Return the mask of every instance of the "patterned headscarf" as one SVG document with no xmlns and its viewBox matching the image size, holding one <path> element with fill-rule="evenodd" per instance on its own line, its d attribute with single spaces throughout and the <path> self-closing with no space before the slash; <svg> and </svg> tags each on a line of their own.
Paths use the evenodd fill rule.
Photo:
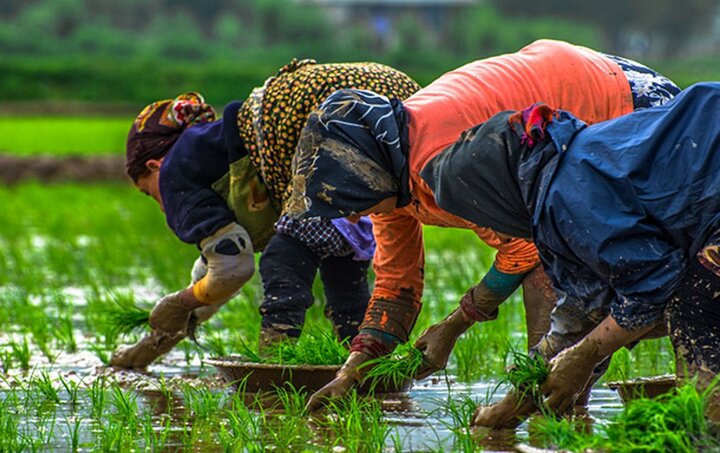
<svg viewBox="0 0 720 453">
<path fill-rule="evenodd" d="M 162 158 L 185 129 L 193 125 L 206 123 L 215 120 L 216 114 L 212 107 L 204 102 L 204 98 L 199 93 L 189 92 L 180 95 L 173 99 L 157 101 L 145 107 L 136 118 L 128 135 L 126 149 L 126 172 L 131 179 L 136 182 L 138 178 L 148 172 L 145 165 L 148 160 Z"/>
<path fill-rule="evenodd" d="M 301 136 L 293 163 L 293 185 L 291 198 L 287 208 L 289 214 L 295 216 L 334 218 L 343 217 L 366 210 L 384 199 L 394 196 L 398 197 L 397 207 L 406 206 L 410 202 L 407 151 L 408 141 L 405 114 L 401 101 L 363 90 L 341 90 L 332 94 L 319 108 L 311 114 Z"/>
</svg>

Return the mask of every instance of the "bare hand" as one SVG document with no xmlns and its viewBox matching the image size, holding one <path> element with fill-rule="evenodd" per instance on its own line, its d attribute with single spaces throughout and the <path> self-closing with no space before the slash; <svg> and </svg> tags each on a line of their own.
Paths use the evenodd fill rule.
<svg viewBox="0 0 720 453">
<path fill-rule="evenodd" d="M 439 370 L 444 369 L 447 364 L 451 353 L 457 340 L 474 322 L 466 318 L 463 314 L 462 310 L 458 308 L 442 321 L 428 328 L 415 343 L 414 347 L 423 352 L 425 360 L 423 364 L 416 373 L 415 379 L 422 379 Z"/>
</svg>

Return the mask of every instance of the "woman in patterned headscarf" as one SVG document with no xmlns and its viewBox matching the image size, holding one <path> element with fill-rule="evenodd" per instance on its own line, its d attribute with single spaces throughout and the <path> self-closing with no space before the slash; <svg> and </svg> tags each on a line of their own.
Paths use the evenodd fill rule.
<svg viewBox="0 0 720 453">
<path fill-rule="evenodd" d="M 459 179 L 431 188 L 420 174 L 431 158 L 458 144 L 473 142 L 474 134 L 471 128 L 503 110 L 518 109 L 540 100 L 570 110 L 585 121 L 596 123 L 670 100 L 680 90 L 668 79 L 637 63 L 559 41 L 539 40 L 514 53 L 473 62 L 446 74 L 403 102 L 363 90 L 345 90 L 332 94 L 309 118 L 298 147 L 290 210 L 298 214 L 328 218 L 352 218 L 372 214 L 377 250 L 372 262 L 376 277 L 373 294 L 360 331 L 351 344 L 351 354 L 335 380 L 315 394 L 309 403 L 310 408 L 319 407 L 326 397 L 341 395 L 356 383 L 366 360 L 389 353 L 399 343 L 407 341 L 421 308 L 424 268 L 422 224 L 469 229 L 498 251 L 493 264 L 482 280 L 463 295 L 457 308 L 440 323 L 427 330 L 414 345 L 424 352 L 426 363 L 418 376 L 426 375 L 444 367 L 458 338 L 475 323 L 496 319 L 500 305 L 522 285 L 529 347 L 534 345 L 548 329 L 556 297 L 529 235 L 524 200 L 507 187 L 511 179 L 499 171 L 490 174 L 485 184 L 508 203 L 496 204 L 494 199 L 467 201 L 449 206 L 438 203 L 438 196 L 450 193 L 466 193 L 475 181 Z M 477 224 L 465 214 L 482 209 L 487 223 Z M 485 165 L 485 159 L 477 157 L 476 165 Z M 580 327 L 570 322 L 568 329 Z"/>
<path fill-rule="evenodd" d="M 420 88 L 411 78 L 386 66 L 370 63 L 321 65 L 309 60 L 291 62 L 252 93 L 245 102 L 234 102 L 225 107 L 222 119 L 216 120 L 214 112 L 198 93 L 186 93 L 174 99 L 156 102 L 145 108 L 136 119 L 128 135 L 126 171 L 138 189 L 154 198 L 163 209 L 169 226 L 182 241 L 198 245 L 202 253 L 192 271 L 192 284 L 187 288 L 163 297 L 151 312 L 150 324 L 154 331 L 134 345 L 120 347 L 113 355 L 111 364 L 122 367 L 143 368 L 168 351 L 191 331 L 195 324 L 209 318 L 222 305 L 232 298 L 254 272 L 254 252 L 264 251 L 259 262 L 265 297 L 260 307 L 262 318 L 260 342 L 264 346 L 284 337 L 299 337 L 307 308 L 313 303 L 312 283 L 319 268 L 327 299 L 326 313 L 341 338 L 355 337 L 369 298 L 367 269 L 375 248 L 370 223 L 366 218 L 356 225 L 346 221 L 313 219 L 299 221 L 280 215 L 288 195 L 292 161 L 299 136 L 308 116 L 330 93 L 343 88 L 371 89 L 393 97 L 406 98 Z"/>
</svg>

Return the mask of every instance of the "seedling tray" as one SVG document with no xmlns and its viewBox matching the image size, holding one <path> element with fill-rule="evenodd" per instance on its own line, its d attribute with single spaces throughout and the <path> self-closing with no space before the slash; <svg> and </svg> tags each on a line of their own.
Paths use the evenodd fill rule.
<svg viewBox="0 0 720 453">
<path fill-rule="evenodd" d="M 303 388 L 309 392 L 315 392 L 334 379 L 336 374 L 340 370 L 340 365 L 288 365 L 252 362 L 241 356 L 229 356 L 207 359 L 203 362 L 214 366 L 228 383 L 233 384 L 239 391 L 244 381 L 244 391 L 249 393 L 266 392 L 271 392 L 279 387 L 291 385 L 295 389 Z M 374 393 L 401 393 L 407 391 L 411 387 L 412 379 L 406 379 L 399 385 L 379 383 L 375 386 Z M 359 389 L 361 393 L 368 393 L 370 389 L 369 383 L 364 383 Z"/>
<path fill-rule="evenodd" d="M 676 375 L 664 375 L 658 376 L 634 379 L 626 381 L 618 381 L 606 383 L 608 387 L 618 392 L 622 401 L 625 403 L 632 400 L 646 397 L 650 399 L 669 392 L 676 387 Z"/>
</svg>

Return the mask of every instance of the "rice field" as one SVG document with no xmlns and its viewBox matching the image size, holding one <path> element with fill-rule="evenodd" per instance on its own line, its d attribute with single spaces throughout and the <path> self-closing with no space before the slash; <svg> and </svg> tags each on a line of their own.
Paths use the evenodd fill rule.
<svg viewBox="0 0 720 453">
<path fill-rule="evenodd" d="M 0 305 L 0 451 L 266 451 L 451 451 L 508 450 L 518 443 L 561 446 L 557 438 L 532 436 L 537 419 L 523 424 L 516 433 L 490 433 L 469 429 L 469 419 L 477 403 L 500 399 L 510 384 L 497 385 L 503 378 L 511 349 L 525 350 L 524 317 L 519 293 L 501 307 L 498 320 L 473 326 L 458 342 L 446 371 L 416 383 L 407 394 L 383 400 L 351 396 L 321 415 L 310 416 L 303 411 L 307 394 L 287 389 L 270 400 L 239 392 L 224 383 L 213 367 L 202 363 L 205 358 L 238 353 L 257 347 L 261 285 L 257 275 L 207 324 L 199 327 L 197 344 L 187 339 L 145 373 L 112 370 L 105 365 L 117 345 L 136 341 L 145 331 L 120 332 L 110 318 L 120 302 L 150 308 L 158 297 L 187 285 L 197 249 L 174 238 L 157 206 L 126 183 L 44 185 L 30 182 L 0 189 Z M 464 291 L 479 280 L 492 262 L 493 252 L 467 231 L 426 227 L 426 285 L 423 308 L 411 340 L 455 308 Z M 130 119 L 99 121 L 87 130 L 85 121 L 49 119 L 47 129 L 41 124 L 4 135 L 1 147 L 20 154 L 41 151 L 48 153 L 121 151 Z M 632 350 L 616 353 L 606 380 L 672 373 L 672 352 L 666 339 L 643 342 Z M 623 408 L 616 394 L 601 383 L 594 390 L 589 413 L 599 433 Z M 320 281 L 315 281 L 316 302 L 307 315 L 306 329 L 330 331 L 322 310 L 324 300 Z M 56 128 L 52 136 L 29 132 Z M 38 140 L 23 142 L 18 133 Z"/>
</svg>

